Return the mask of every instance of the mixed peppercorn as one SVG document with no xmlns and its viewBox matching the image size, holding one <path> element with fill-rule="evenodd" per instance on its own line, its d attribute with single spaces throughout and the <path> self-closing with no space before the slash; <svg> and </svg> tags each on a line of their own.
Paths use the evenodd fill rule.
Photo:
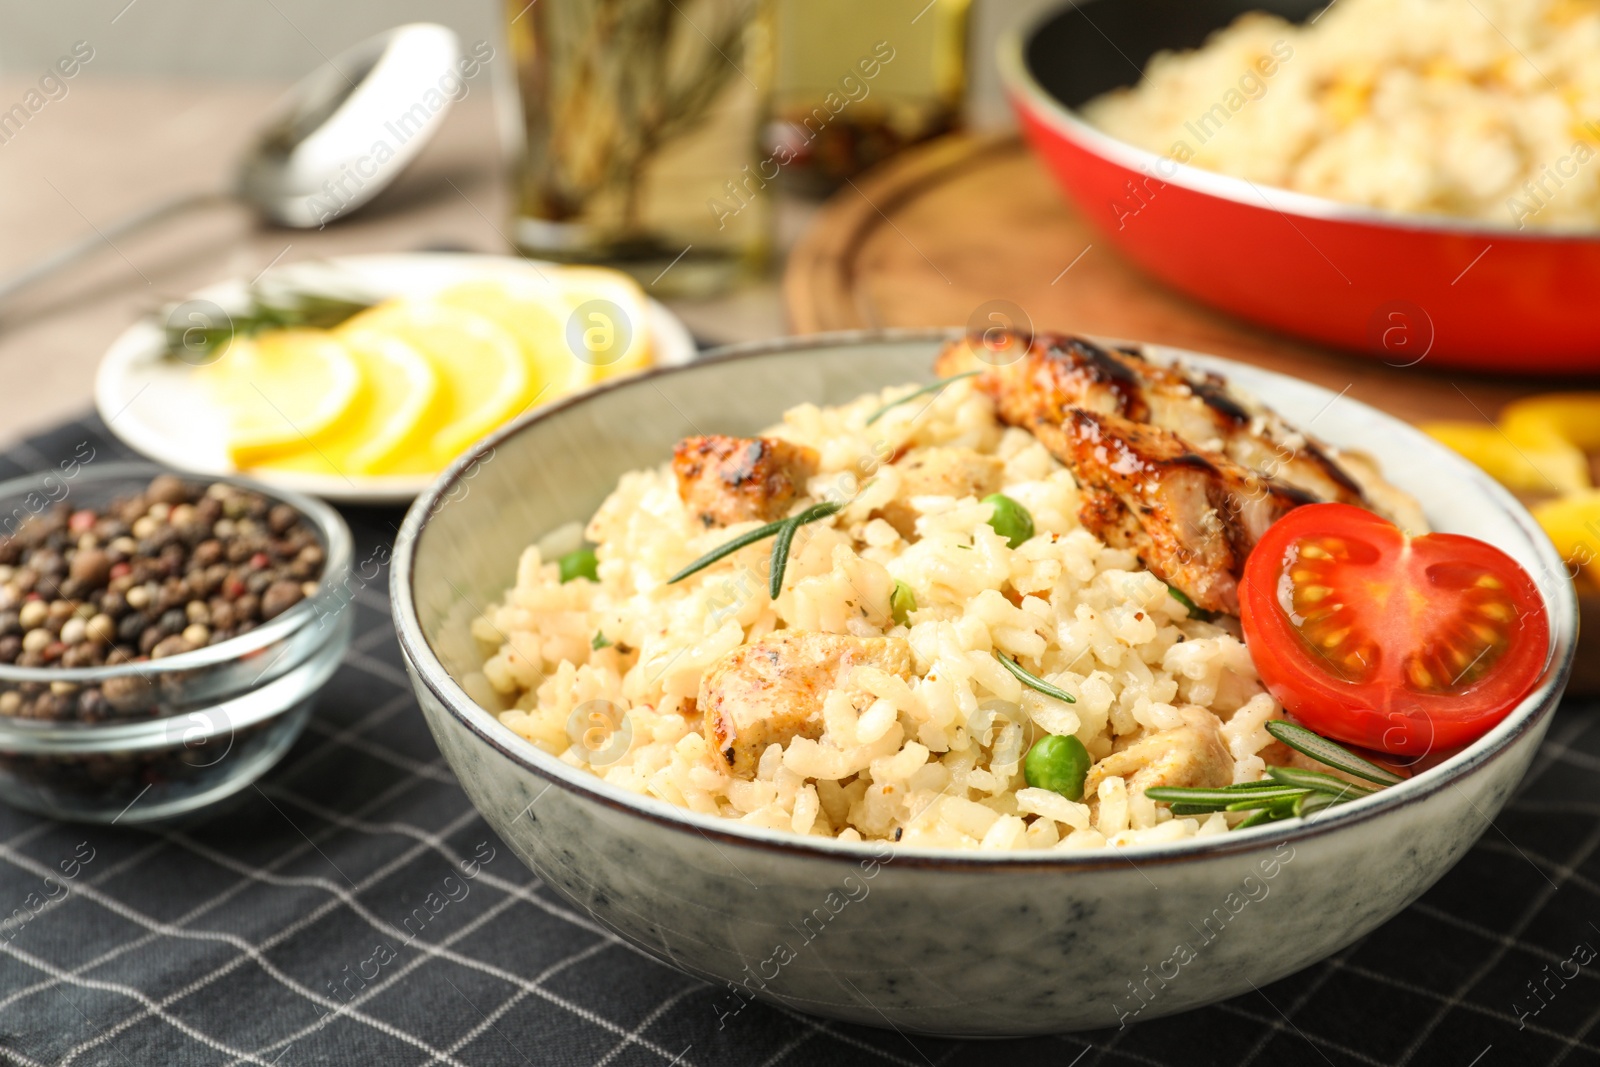
<svg viewBox="0 0 1600 1067">
<path fill-rule="evenodd" d="M 142 491 L 99 509 L 60 507 L 31 518 L 10 536 L 0 537 L 0 663 L 26 667 L 82 668 L 163 659 L 233 638 L 288 610 L 315 590 L 326 560 L 315 530 L 295 508 L 225 482 L 201 486 L 161 474 Z M 64 683 L 19 685 L 0 693 L 0 716 L 93 720 L 138 712 L 149 703 L 149 684 L 137 676 L 108 679 L 97 687 Z"/>
</svg>

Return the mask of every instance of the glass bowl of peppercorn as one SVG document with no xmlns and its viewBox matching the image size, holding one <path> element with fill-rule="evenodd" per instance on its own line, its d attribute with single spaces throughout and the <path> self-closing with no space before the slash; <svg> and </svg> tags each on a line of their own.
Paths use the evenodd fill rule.
<svg viewBox="0 0 1600 1067">
<path fill-rule="evenodd" d="M 318 501 L 237 478 L 179 476 L 146 464 L 94 464 L 91 457 L 65 461 L 56 470 L 0 483 L 0 800 L 62 819 L 127 823 L 167 818 L 209 804 L 248 785 L 283 756 L 306 723 L 314 695 L 338 666 L 350 640 L 350 532 L 337 512 Z"/>
</svg>

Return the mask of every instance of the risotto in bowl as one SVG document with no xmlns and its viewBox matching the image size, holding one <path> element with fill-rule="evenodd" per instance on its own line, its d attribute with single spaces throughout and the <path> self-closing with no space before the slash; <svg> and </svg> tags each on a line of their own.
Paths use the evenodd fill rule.
<svg viewBox="0 0 1600 1067">
<path fill-rule="evenodd" d="M 1558 698 L 1574 636 L 1569 582 L 1531 520 L 1498 487 L 1405 426 L 1306 384 L 1205 357 L 1070 338 L 1018 339 L 993 349 L 940 334 L 835 337 L 750 348 L 618 386 L 521 421 L 464 459 L 409 514 L 395 557 L 394 600 L 402 647 L 439 746 L 490 823 L 547 883 L 644 951 L 725 987 L 730 1013 L 752 996 L 837 1018 L 928 1032 L 1001 1035 L 1113 1026 L 1210 1002 L 1295 970 L 1345 945 L 1407 905 L 1462 855 L 1521 776 Z M 1548 629 L 1479 647 L 1476 660 L 1523 666 L 1528 688 L 1469 726 L 1455 711 L 1393 712 L 1380 735 L 1303 697 L 1292 662 L 1253 656 L 1274 618 L 1249 567 L 1299 522 L 1299 554 L 1277 579 L 1305 607 L 1333 572 L 1304 577 L 1330 531 L 1377 544 L 1350 516 L 1430 546 L 1429 526 L 1479 537 L 1519 575 Z M 1375 658 L 1326 610 L 1295 623 L 1373 683 L 1430 669 L 1421 659 Z M 1356 895 L 1343 874 L 1360 863 L 1371 876 Z"/>
</svg>

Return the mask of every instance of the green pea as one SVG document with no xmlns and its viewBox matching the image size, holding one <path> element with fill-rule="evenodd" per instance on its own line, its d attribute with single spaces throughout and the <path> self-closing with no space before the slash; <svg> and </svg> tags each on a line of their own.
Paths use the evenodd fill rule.
<svg viewBox="0 0 1600 1067">
<path fill-rule="evenodd" d="M 1034 535 L 1034 524 L 1031 514 L 1020 503 L 1003 494 L 996 493 L 984 498 L 983 502 L 993 505 L 993 514 L 988 524 L 1000 535 L 1006 538 L 1009 546 L 1015 549 Z"/>
<path fill-rule="evenodd" d="M 1082 742 L 1072 735 L 1046 735 L 1033 744 L 1024 760 L 1024 772 L 1027 786 L 1048 789 L 1074 801 L 1082 800 L 1085 779 L 1092 761 Z"/>
<path fill-rule="evenodd" d="M 909 614 L 917 609 L 917 602 L 913 591 L 906 583 L 896 579 L 890 600 L 893 619 L 896 624 L 909 626 Z"/>
<path fill-rule="evenodd" d="M 588 545 L 559 557 L 558 563 L 560 580 L 563 584 L 576 578 L 582 577 L 592 581 L 598 581 L 597 560 L 594 549 Z"/>
</svg>

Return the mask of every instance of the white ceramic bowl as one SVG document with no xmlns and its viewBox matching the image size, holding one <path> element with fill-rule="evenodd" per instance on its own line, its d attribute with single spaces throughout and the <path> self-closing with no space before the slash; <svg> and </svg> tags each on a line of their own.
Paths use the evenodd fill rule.
<svg viewBox="0 0 1600 1067">
<path fill-rule="evenodd" d="M 1435 526 L 1493 541 L 1538 577 L 1552 620 L 1551 657 L 1536 689 L 1489 735 L 1443 764 L 1370 798 L 1324 811 L 1312 822 L 1290 821 L 1191 842 L 1095 852 L 975 854 L 807 839 L 706 817 L 612 787 L 539 751 L 473 703 L 457 681 L 481 659 L 466 626 L 512 582 L 520 549 L 559 524 L 587 519 L 623 471 L 662 463 L 676 439 L 693 432 L 753 433 L 797 402 L 835 403 L 890 384 L 928 380 L 942 332 L 834 335 L 739 348 L 686 367 L 661 370 L 536 412 L 488 439 L 477 457 L 463 457 L 412 509 L 401 532 L 391 583 L 395 623 L 422 708 L 441 750 L 490 824 L 547 884 L 643 950 L 694 975 L 735 987 L 718 1004 L 729 1013 L 751 995 L 818 1015 L 924 1033 L 999 1036 L 1113 1027 L 1215 1002 L 1282 977 L 1340 949 L 1407 907 L 1465 853 L 1522 778 L 1563 689 L 1576 633 L 1575 598 L 1559 557 L 1529 515 L 1501 487 L 1418 431 L 1357 402 L 1293 379 L 1211 357 L 1186 357 L 1222 372 L 1322 438 L 1376 454 L 1390 478 L 1417 496 Z"/>
</svg>

